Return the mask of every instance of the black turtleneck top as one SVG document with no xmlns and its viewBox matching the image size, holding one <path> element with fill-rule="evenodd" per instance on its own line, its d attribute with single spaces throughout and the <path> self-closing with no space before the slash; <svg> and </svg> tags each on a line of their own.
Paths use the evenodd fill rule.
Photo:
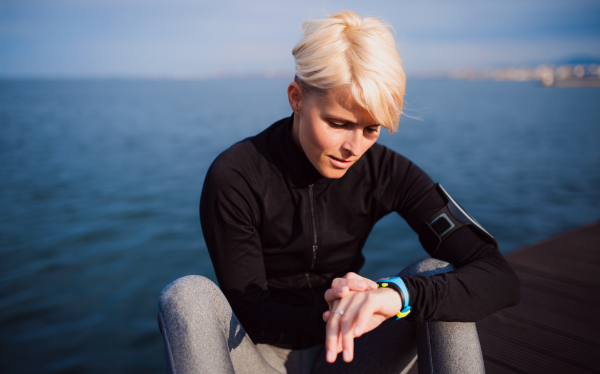
<svg viewBox="0 0 600 374">
<path fill-rule="evenodd" d="M 340 179 L 325 179 L 312 165 L 304 153 L 294 142 L 292 136 L 292 117 L 277 122 L 259 134 L 235 144 L 217 157 L 207 173 L 200 202 L 200 217 L 204 236 L 220 287 L 254 343 L 265 343 L 290 348 L 304 348 L 324 342 L 325 329 L 321 314 L 329 308 L 323 296 L 335 277 L 341 277 L 350 272 L 358 272 L 364 263 L 362 248 L 375 223 L 384 216 L 394 211 L 401 215 L 415 231 L 429 217 L 445 205 L 432 180 L 411 161 L 376 142 Z M 411 276 L 403 277 L 409 292 L 412 311 L 407 320 L 475 321 L 506 307 L 516 305 L 520 297 L 518 279 L 497 248 L 469 227 L 463 227 L 450 235 L 435 253 L 435 257 L 453 264 L 457 270 L 433 276 Z"/>
</svg>

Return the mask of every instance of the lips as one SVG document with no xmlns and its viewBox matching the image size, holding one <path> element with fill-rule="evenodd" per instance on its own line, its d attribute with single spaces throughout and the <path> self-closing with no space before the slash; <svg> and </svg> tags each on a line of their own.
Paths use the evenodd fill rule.
<svg viewBox="0 0 600 374">
<path fill-rule="evenodd" d="M 335 157 L 331 156 L 328 156 L 332 162 L 334 166 L 338 167 L 339 168 L 347 168 L 353 164 L 352 160 L 347 160 L 339 159 Z"/>
</svg>

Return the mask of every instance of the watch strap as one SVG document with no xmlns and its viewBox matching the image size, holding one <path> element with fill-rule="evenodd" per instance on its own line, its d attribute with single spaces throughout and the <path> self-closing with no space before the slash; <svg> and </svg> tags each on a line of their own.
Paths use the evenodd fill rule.
<svg viewBox="0 0 600 374">
<path fill-rule="evenodd" d="M 392 288 L 401 295 L 403 303 L 402 309 L 396 314 L 397 320 L 405 317 L 409 315 L 411 311 L 411 308 L 409 304 L 409 295 L 408 290 L 402 278 L 396 276 L 382 279 L 377 282 L 378 287 L 387 288 Z"/>
</svg>

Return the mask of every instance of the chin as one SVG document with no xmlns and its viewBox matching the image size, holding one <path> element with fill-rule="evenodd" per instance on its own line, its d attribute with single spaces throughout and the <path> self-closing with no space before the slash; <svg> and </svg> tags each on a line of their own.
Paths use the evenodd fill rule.
<svg viewBox="0 0 600 374">
<path fill-rule="evenodd" d="M 326 170 L 319 170 L 322 175 L 326 178 L 331 179 L 338 179 L 344 176 L 348 169 L 337 169 L 329 168 Z"/>
</svg>

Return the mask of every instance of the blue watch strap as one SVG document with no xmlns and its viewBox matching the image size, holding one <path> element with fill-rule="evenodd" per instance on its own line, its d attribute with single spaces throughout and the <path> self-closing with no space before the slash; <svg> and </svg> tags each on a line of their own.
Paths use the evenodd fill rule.
<svg viewBox="0 0 600 374">
<path fill-rule="evenodd" d="M 403 318 L 410 314 L 411 308 L 409 304 L 409 295 L 408 290 L 402 278 L 396 276 L 382 279 L 377 282 L 378 286 L 386 287 L 390 284 L 396 285 L 399 290 L 402 296 L 403 302 L 403 307 L 396 315 L 398 319 Z"/>
</svg>

